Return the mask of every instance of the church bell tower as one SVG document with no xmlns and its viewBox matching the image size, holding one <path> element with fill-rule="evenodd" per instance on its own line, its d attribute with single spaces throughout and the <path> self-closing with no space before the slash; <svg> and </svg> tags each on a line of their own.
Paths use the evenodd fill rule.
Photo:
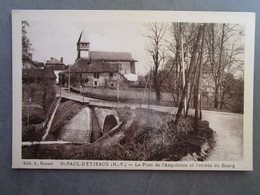
<svg viewBox="0 0 260 195">
<path fill-rule="evenodd" d="M 78 53 L 77 60 L 80 58 L 90 59 L 89 58 L 89 53 L 90 43 L 87 38 L 83 31 L 82 31 L 79 37 L 77 44 L 77 49 Z"/>
</svg>

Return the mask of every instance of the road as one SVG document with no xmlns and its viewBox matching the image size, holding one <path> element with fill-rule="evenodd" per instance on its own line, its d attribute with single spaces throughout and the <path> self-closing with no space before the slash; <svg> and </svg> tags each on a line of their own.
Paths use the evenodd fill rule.
<svg viewBox="0 0 260 195">
<path fill-rule="evenodd" d="M 243 158 L 243 115 L 229 114 L 225 114 L 207 113 L 206 115 L 205 113 L 203 119 L 209 121 L 210 127 L 216 132 L 215 141 L 216 141 L 216 145 L 213 150 L 211 154 L 207 160 L 212 161 L 225 161 L 223 160 L 231 161 L 242 160 Z"/>
<path fill-rule="evenodd" d="M 243 159 L 243 115 L 241 114 L 222 112 L 211 111 L 203 110 L 203 115 L 202 119 L 208 121 L 211 129 L 215 130 L 215 138 L 216 144 L 213 150 L 210 155 L 207 159 L 209 161 L 234 161 Z M 90 104 L 90 105 L 99 106 L 118 107 L 122 107 L 127 106 L 133 109 L 141 106 L 139 104 L 121 103 L 104 101 L 91 98 L 84 97 L 84 101 Z M 162 106 L 150 105 L 150 109 L 165 112 L 169 112 L 176 115 L 177 109 L 178 108 Z M 61 96 L 67 98 L 82 102 L 83 98 L 81 95 L 77 94 L 70 93 L 62 89 Z M 189 114 L 193 115 L 195 111 L 191 109 Z M 147 108 L 147 105 L 142 105 L 143 108 Z"/>
</svg>

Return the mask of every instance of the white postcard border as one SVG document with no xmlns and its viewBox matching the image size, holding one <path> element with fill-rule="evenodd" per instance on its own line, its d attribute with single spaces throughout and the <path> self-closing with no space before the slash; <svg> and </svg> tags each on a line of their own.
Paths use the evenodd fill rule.
<svg viewBox="0 0 260 195">
<path fill-rule="evenodd" d="M 13 60 L 12 64 L 13 70 L 13 131 L 12 168 L 48 169 L 100 169 L 133 170 L 231 170 L 253 170 L 253 101 L 254 61 L 255 17 L 255 13 L 240 13 L 236 12 L 232 13 L 224 12 L 182 12 L 160 11 L 97 11 L 90 10 L 86 11 L 80 10 L 61 11 L 53 10 L 12 10 L 12 44 Z M 223 23 L 238 23 L 245 24 L 246 28 L 245 45 L 245 79 L 244 102 L 244 121 L 243 125 L 244 145 L 244 157 L 242 161 L 237 161 L 231 162 L 227 161 L 213 162 L 209 161 L 201 162 L 189 162 L 183 161 L 179 162 L 147 161 L 114 161 L 70 160 L 24 160 L 21 156 L 21 113 L 22 91 L 21 80 L 22 76 L 20 67 L 21 61 L 21 21 L 26 20 L 39 21 L 43 20 L 48 21 L 103 21 L 105 17 L 107 21 L 126 21 L 131 20 L 132 22 L 161 21 L 170 22 L 174 21 L 178 22 Z"/>
</svg>

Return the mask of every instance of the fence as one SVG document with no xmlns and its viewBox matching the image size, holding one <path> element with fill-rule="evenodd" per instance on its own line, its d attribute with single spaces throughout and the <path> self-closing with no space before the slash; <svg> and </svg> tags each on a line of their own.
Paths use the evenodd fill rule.
<svg viewBox="0 0 260 195">
<path fill-rule="evenodd" d="M 156 95 L 154 91 L 149 92 L 148 88 L 144 94 L 144 88 L 129 88 L 127 89 L 120 89 L 119 92 L 119 101 L 127 102 L 131 102 L 140 103 L 142 99 L 144 103 L 148 103 L 148 101 L 151 103 L 156 102 Z M 118 93 L 117 89 L 113 89 L 98 87 L 100 88 L 89 87 L 86 87 L 82 88 L 71 88 L 71 91 L 77 93 L 82 93 L 83 91 L 84 96 L 100 99 L 105 100 L 113 101 L 117 101 L 117 93 Z M 161 104 L 168 105 L 172 105 L 173 103 L 173 99 L 171 93 L 163 92 L 161 94 Z"/>
</svg>

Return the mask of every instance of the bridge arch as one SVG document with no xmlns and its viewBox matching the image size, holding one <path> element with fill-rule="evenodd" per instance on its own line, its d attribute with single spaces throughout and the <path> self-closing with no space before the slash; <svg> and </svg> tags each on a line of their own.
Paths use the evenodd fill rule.
<svg viewBox="0 0 260 195">
<path fill-rule="evenodd" d="M 114 109 L 104 108 L 95 107 L 94 109 L 94 113 L 98 121 L 100 129 L 101 129 L 102 133 L 103 134 L 107 133 L 110 130 L 119 124 L 120 121 L 119 120 L 118 114 Z"/>
<path fill-rule="evenodd" d="M 107 133 L 109 131 L 114 128 L 114 127 L 118 125 L 118 122 L 113 114 L 110 114 L 106 116 L 104 121 L 103 128 L 103 134 Z"/>
</svg>

